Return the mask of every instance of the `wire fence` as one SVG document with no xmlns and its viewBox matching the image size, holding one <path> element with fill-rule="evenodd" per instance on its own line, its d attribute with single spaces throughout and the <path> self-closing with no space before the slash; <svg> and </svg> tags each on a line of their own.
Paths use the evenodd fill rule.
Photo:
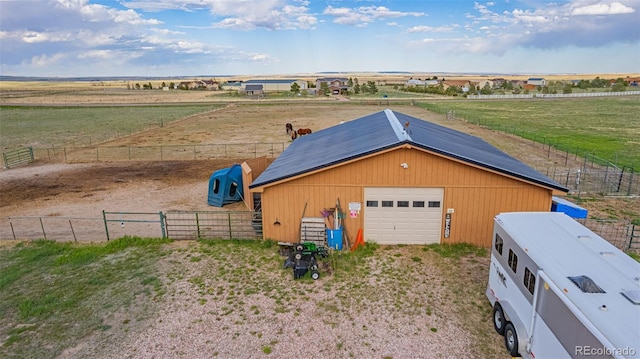
<svg viewBox="0 0 640 359">
<path fill-rule="evenodd" d="M 12 217 L 0 218 L 0 240 L 35 240 L 42 239 L 63 242 L 105 242 L 111 239 L 127 236 L 147 238 L 159 238 L 164 237 L 176 240 L 219 239 L 262 239 L 262 218 L 260 212 L 246 211 L 170 211 L 153 213 L 103 212 L 103 217 L 83 218 L 49 216 L 45 217 Z M 640 226 L 624 220 L 577 219 L 583 225 L 602 237 L 621 250 L 640 253 Z"/>
<path fill-rule="evenodd" d="M 255 158 L 265 156 L 273 158 L 278 156 L 289 145 L 285 142 L 279 143 L 244 143 L 222 144 L 174 145 L 136 146 L 106 146 L 33 148 L 34 159 L 38 160 L 72 162 L 121 161 L 142 161 L 175 160 L 216 159 L 235 158 Z"/>
<path fill-rule="evenodd" d="M 252 211 L 174 211 L 149 213 L 127 212 L 108 212 L 102 211 L 102 217 L 73 217 L 51 216 L 42 217 L 34 216 L 8 217 L 0 218 L 0 240 L 37 240 L 41 239 L 62 242 L 105 242 L 111 239 L 129 236 L 147 238 L 168 238 L 176 240 L 221 238 L 226 239 L 262 239 L 262 219 L 260 214 Z"/>
</svg>

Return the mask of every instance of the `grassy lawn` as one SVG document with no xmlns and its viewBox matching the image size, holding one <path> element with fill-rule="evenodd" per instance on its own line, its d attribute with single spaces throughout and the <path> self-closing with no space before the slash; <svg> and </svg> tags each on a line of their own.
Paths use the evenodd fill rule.
<svg viewBox="0 0 640 359">
<path fill-rule="evenodd" d="M 104 321 L 110 314 L 124 309 L 134 311 L 135 315 L 124 320 L 141 320 L 147 317 L 149 305 L 140 302 L 152 303 L 163 296 L 165 289 L 152 266 L 165 253 L 160 245 L 166 241 L 123 238 L 106 244 L 94 245 L 76 245 L 45 241 L 23 242 L 12 248 L 0 250 L 0 347 L 0 358 L 52 358 L 60 354 L 65 348 L 72 347 L 82 338 L 92 333 L 109 330 L 111 326 Z"/>
<path fill-rule="evenodd" d="M 452 110 L 456 117 L 497 130 L 516 134 L 522 137 L 551 145 L 559 149 L 580 155 L 590 154 L 622 166 L 633 167 L 637 172 L 640 168 L 640 97 L 636 96 L 623 97 L 570 99 L 495 100 L 489 101 L 470 100 L 441 102 L 420 102 L 419 105 L 427 109 L 444 114 Z"/>
<path fill-rule="evenodd" d="M 179 310 L 205 307 L 215 322 L 219 322 L 228 340 L 248 338 L 257 357 L 267 354 L 284 355 L 278 344 L 283 340 L 277 329 L 282 321 L 293 316 L 336 330 L 338 337 L 366 323 L 361 335 L 374 334 L 377 327 L 404 327 L 408 323 L 421 322 L 404 335 L 410 341 L 438 333 L 449 322 L 458 318 L 472 343 L 470 357 L 506 357 L 500 338 L 492 329 L 490 306 L 484 294 L 488 272 L 488 254 L 486 250 L 466 245 L 444 246 L 378 246 L 369 244 L 357 252 L 338 252 L 324 260 L 319 282 L 306 277 L 294 281 L 290 268 L 284 271 L 277 245 L 272 241 L 210 240 L 183 243 L 125 237 L 108 243 L 79 245 L 44 241 L 24 242 L 17 245 L 0 247 L 0 349 L 2 358 L 52 358 L 70 352 L 78 356 L 110 357 L 121 340 L 146 333 L 157 319 L 154 315 L 160 307 L 178 303 Z M 361 350 L 369 350 L 367 343 L 338 339 L 334 348 L 327 349 L 327 357 L 349 357 Z M 196 328 L 201 319 L 194 318 L 188 329 Z M 271 323 L 268 331 L 261 323 Z"/>
<path fill-rule="evenodd" d="M 73 106 L 67 107 L 63 106 L 45 107 L 36 106 L 12 107 L 0 107 L 0 148 L 5 149 L 13 149 L 21 146 L 48 147 L 85 146 L 128 135 L 151 128 L 160 127 L 192 115 L 209 111 L 221 107 L 220 105 L 188 105 L 182 104 L 175 106 L 152 106 L 148 105 L 140 106 Z"/>
</svg>

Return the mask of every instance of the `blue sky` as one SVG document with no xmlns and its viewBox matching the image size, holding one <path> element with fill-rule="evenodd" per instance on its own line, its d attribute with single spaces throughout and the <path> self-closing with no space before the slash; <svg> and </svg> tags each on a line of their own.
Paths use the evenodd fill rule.
<svg viewBox="0 0 640 359">
<path fill-rule="evenodd" d="M 362 0 L 140 0 L 105 1 L 99 0 L 0 0 L 0 74 L 19 76 L 162 76 L 298 74 L 322 72 L 352 72 L 387 71 L 521 74 L 590 73 L 640 73 L 640 0 L 500 1 Z"/>
</svg>

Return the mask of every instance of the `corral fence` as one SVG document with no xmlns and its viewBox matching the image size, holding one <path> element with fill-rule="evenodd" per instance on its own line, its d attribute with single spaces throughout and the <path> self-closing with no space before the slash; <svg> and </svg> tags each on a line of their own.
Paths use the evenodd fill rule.
<svg viewBox="0 0 640 359">
<path fill-rule="evenodd" d="M 593 153 L 580 148 L 570 148 L 557 143 L 553 143 L 545 137 L 544 138 L 536 137 L 532 134 L 513 126 L 508 126 L 463 118 L 453 110 L 442 107 L 434 107 L 429 110 L 441 113 L 448 119 L 458 119 L 487 128 L 529 140 L 535 146 L 541 146 L 547 157 L 559 166 L 551 168 L 533 164 L 534 168 L 548 177 L 568 188 L 572 192 L 579 196 L 586 193 L 597 194 L 627 196 L 640 195 L 640 174 L 632 167 L 621 165 L 594 155 Z"/>
<path fill-rule="evenodd" d="M 612 163 L 602 160 L 597 162 L 601 164 L 590 163 L 588 159 L 593 156 L 586 155 L 584 165 L 580 168 L 573 169 L 567 168 L 559 168 L 547 169 L 546 175 L 555 181 L 562 184 L 572 192 L 578 196 L 585 193 L 627 196 L 636 195 L 640 194 L 640 174 L 635 172 L 633 168 L 624 166 L 621 168 Z"/>
<path fill-rule="evenodd" d="M 36 240 L 41 239 L 65 242 L 101 242 L 126 236 L 131 236 L 147 238 L 168 238 L 176 240 L 216 238 L 231 239 L 262 239 L 262 218 L 260 214 L 252 211 L 176 211 L 143 213 L 139 212 L 112 212 L 102 211 L 102 217 L 70 217 L 48 216 L 41 217 L 35 216 L 10 217 L 0 218 L 0 240 Z"/>
<path fill-rule="evenodd" d="M 150 238 L 168 238 L 176 240 L 191 240 L 215 238 L 230 239 L 263 239 L 262 215 L 258 212 L 248 211 L 175 211 L 146 213 L 126 212 L 103 212 L 102 217 L 88 218 L 79 218 L 48 216 L 44 217 L 10 217 L 0 218 L 0 240 L 34 240 L 43 239 L 64 242 L 74 241 L 79 242 L 100 242 L 127 236 Z M 599 235 L 621 250 L 640 252 L 640 226 L 627 220 L 613 220 L 579 219 L 580 223 Z"/>
<path fill-rule="evenodd" d="M 589 219 L 578 219 L 576 220 L 621 250 L 639 252 L 640 250 L 640 226 L 633 223 L 627 220 L 611 220 Z"/>
<path fill-rule="evenodd" d="M 3 151 L 3 156 L 4 168 L 10 168 L 18 166 L 24 164 L 30 163 L 34 161 L 34 153 L 32 147 L 27 147 L 25 148 L 21 148 L 4 152 Z"/>
<path fill-rule="evenodd" d="M 536 98 L 572 98 L 595 97 L 627 96 L 634 95 L 640 95 L 640 91 L 621 91 L 619 92 L 587 92 L 555 94 L 543 94 L 539 93 L 531 94 L 505 94 L 477 95 L 468 95 L 466 99 L 480 99 L 484 100 L 489 99 L 511 99 Z"/>
<path fill-rule="evenodd" d="M 38 148 L 33 149 L 35 159 L 50 161 L 79 162 L 110 161 L 142 161 L 175 160 L 217 159 L 236 158 L 255 158 L 264 156 L 277 157 L 289 144 L 281 141 L 281 143 L 244 143 L 222 144 L 174 145 L 136 146 L 101 146 L 79 147 L 60 147 Z"/>
</svg>

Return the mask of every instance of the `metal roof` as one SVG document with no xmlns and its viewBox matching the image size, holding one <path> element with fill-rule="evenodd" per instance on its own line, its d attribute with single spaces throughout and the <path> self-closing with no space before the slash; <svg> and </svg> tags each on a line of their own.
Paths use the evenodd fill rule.
<svg viewBox="0 0 640 359">
<path fill-rule="evenodd" d="M 272 83 L 270 84 L 277 83 L 286 83 L 286 84 L 294 82 L 300 80 L 292 79 L 256 79 L 252 80 L 248 80 L 243 82 L 246 84 L 256 84 L 256 83 L 261 84 L 265 84 Z"/>
<path fill-rule="evenodd" d="M 385 150 L 407 144 L 472 164 L 565 192 L 569 192 L 566 188 L 516 159 L 499 150 L 481 139 L 455 130 L 387 109 L 361 118 L 350 121 L 298 138 L 251 184 L 250 188 L 261 186 Z"/>
</svg>

